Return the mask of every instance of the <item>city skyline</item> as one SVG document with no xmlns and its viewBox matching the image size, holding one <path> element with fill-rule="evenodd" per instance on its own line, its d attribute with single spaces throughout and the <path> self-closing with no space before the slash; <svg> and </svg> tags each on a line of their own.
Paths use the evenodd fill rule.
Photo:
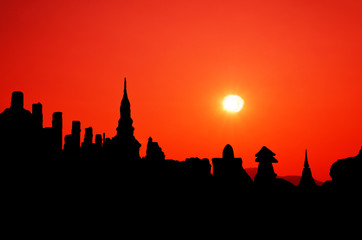
<svg viewBox="0 0 362 240">
<path fill-rule="evenodd" d="M 159 178 L 170 179 L 178 179 L 184 181 L 189 181 L 195 179 L 209 179 L 212 175 L 217 181 L 231 179 L 240 187 L 239 191 L 249 191 L 251 186 L 274 186 L 272 191 L 281 191 L 285 193 L 293 193 L 296 186 L 302 193 L 327 192 L 341 186 L 347 190 L 359 184 L 358 175 L 359 166 L 362 155 L 362 147 L 357 157 L 335 161 L 330 168 L 330 176 L 334 181 L 320 182 L 314 179 L 309 165 L 307 151 L 305 150 L 304 166 L 301 176 L 278 176 L 274 170 L 273 163 L 278 163 L 274 152 L 264 146 L 255 155 L 258 166 L 256 173 L 251 169 L 244 170 L 242 158 L 235 158 L 232 146 L 228 144 L 224 147 L 222 158 L 214 158 L 210 159 L 197 157 L 187 158 L 181 161 L 171 159 L 167 159 L 159 144 L 149 137 L 147 145 L 146 155 L 142 157 L 139 152 L 141 145 L 134 136 L 133 121 L 131 117 L 131 104 L 128 98 L 126 77 L 124 78 L 123 95 L 120 107 L 120 117 L 118 122 L 117 133 L 113 138 L 105 137 L 105 133 L 93 135 L 93 127 L 84 127 L 84 138 L 82 138 L 81 121 L 73 120 L 71 133 L 65 135 L 63 140 L 63 112 L 54 112 L 52 116 L 52 127 L 43 127 L 43 112 L 41 103 L 33 103 L 31 112 L 24 108 L 24 94 L 19 91 L 14 91 L 11 96 L 10 107 L 5 109 L 0 115 L 0 128 L 1 132 L 0 151 L 9 158 L 10 162 L 22 162 L 29 157 L 30 163 L 40 164 L 40 168 L 46 171 L 51 170 L 42 165 L 46 161 L 51 165 L 55 165 L 59 159 L 63 159 L 68 167 L 75 166 L 81 167 L 79 177 L 84 176 L 82 172 L 90 167 L 85 165 L 96 164 L 102 166 L 108 164 L 110 159 L 119 167 L 113 169 L 117 175 L 122 176 L 124 171 L 131 171 L 124 176 L 153 180 Z M 93 176 L 87 180 L 91 181 Z"/>
<path fill-rule="evenodd" d="M 61 140 L 62 145 L 55 148 L 67 151 L 67 136 L 70 143 L 74 131 L 77 132 L 77 147 L 82 148 L 88 144 L 97 145 L 97 140 L 103 143 L 112 139 L 116 139 L 119 134 L 119 125 L 116 129 L 116 136 L 112 137 L 104 132 L 93 132 L 93 126 L 83 126 L 79 120 L 71 120 L 71 128 L 68 132 L 63 132 L 63 124 L 65 125 L 62 119 L 63 117 L 63 112 L 53 112 L 52 117 L 52 124 L 54 128 L 54 121 L 60 122 L 62 131 L 61 135 L 63 139 Z M 306 164 L 308 165 L 307 169 L 310 171 L 307 156 L 307 149 L 305 149 L 305 154 L 303 160 L 303 166 L 298 174 L 291 174 L 275 175 L 279 178 L 292 180 L 294 185 L 298 185 L 303 176 L 302 175 L 305 170 Z M 213 165 L 211 159 L 215 159 L 213 157 L 209 158 L 202 156 L 195 155 L 186 157 L 182 159 L 173 159 L 165 154 L 165 159 L 180 161 L 184 161 L 190 158 L 200 158 L 207 159 L 211 165 L 210 173 L 213 173 L 212 167 Z M 130 108 L 130 103 L 128 99 L 126 84 L 126 78 L 124 78 L 123 97 L 120 105 L 121 107 L 121 111 L 119 116 L 122 116 L 122 102 L 125 102 L 126 108 Z M 38 105 L 41 112 L 41 126 L 45 129 L 50 129 L 50 126 L 43 126 L 43 118 L 47 118 L 42 114 L 42 104 L 40 102 L 32 104 L 33 113 L 38 111 Z M 11 104 L 12 106 L 14 97 L 16 98 L 17 94 L 21 94 L 20 98 L 22 102 L 20 105 L 25 109 L 24 98 L 24 94 L 19 91 L 12 92 Z M 138 143 L 139 145 L 137 152 L 140 154 L 140 147 L 145 146 L 144 154 L 138 156 L 137 158 L 145 158 L 147 153 L 147 145 L 144 143 Z M 331 180 L 330 175 L 327 179 L 313 178 L 313 181 L 318 182 L 320 186 L 326 181 Z M 255 166 L 249 167 L 247 169 L 250 176 L 256 173 L 254 169 L 257 169 L 257 162 Z M 74 152 L 74 146 L 68 147 Z M 150 135 L 148 141 L 152 141 L 152 137 Z M 129 112 L 123 115 L 131 116 Z M 134 129 L 132 126 L 132 137 Z M 251 162 L 255 162 L 253 158 Z M 312 173 L 308 173 L 311 177 Z M 60 140 L 57 141 L 60 145 Z M 133 122 L 131 119 L 131 126 Z M 98 145 L 102 145 L 99 142 Z M 225 144 L 230 146 L 229 144 L 225 143 Z M 339 159 L 335 159 L 334 162 Z M 350 157 L 353 153 L 349 155 Z"/>
<path fill-rule="evenodd" d="M 71 134 L 73 120 L 81 121 L 82 142 L 85 129 L 91 127 L 94 134 L 105 133 L 106 138 L 116 136 L 119 117 L 118 109 L 122 96 L 123 78 L 127 77 L 129 99 L 132 105 L 132 115 L 135 138 L 141 143 L 140 156 L 146 156 L 148 137 L 158 142 L 167 158 L 181 160 L 197 156 L 210 159 L 221 157 L 221 150 L 229 143 L 233 148 L 235 157 L 243 158 L 243 168 L 256 168 L 255 155 L 264 145 L 275 153 L 279 163 L 274 166 L 277 176 L 301 175 L 303 169 L 306 149 L 308 150 L 308 162 L 314 178 L 321 181 L 330 180 L 329 168 L 336 160 L 356 155 L 361 146 L 362 126 L 359 121 L 362 117 L 360 95 L 362 74 L 360 62 L 362 36 L 359 30 L 362 26 L 360 15 L 362 7 L 359 1 L 328 1 L 298 2 L 282 0 L 253 2 L 235 1 L 185 1 L 181 2 L 159 1 L 155 2 L 143 1 L 132 2 L 128 1 L 64 1 L 60 3 L 40 0 L 35 2 L 0 1 L 0 51 L 0 72 L 2 86 L 0 90 L 0 109 L 7 109 L 12 91 L 22 91 L 25 96 L 24 107 L 30 110 L 33 103 L 43 103 L 44 128 L 52 126 L 52 112 L 63 112 L 63 135 Z M 221 99 L 230 94 L 240 96 L 244 101 L 244 108 L 239 112 L 233 114 L 223 111 Z"/>
</svg>

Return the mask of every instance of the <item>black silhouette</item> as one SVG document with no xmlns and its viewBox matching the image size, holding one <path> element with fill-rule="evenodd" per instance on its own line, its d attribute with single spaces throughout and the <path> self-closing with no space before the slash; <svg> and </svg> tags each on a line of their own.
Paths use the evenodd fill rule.
<svg viewBox="0 0 362 240">
<path fill-rule="evenodd" d="M 251 178 L 250 177 L 246 172 L 242 166 L 242 159 L 240 158 L 235 158 L 233 149 L 231 145 L 227 144 L 224 149 L 223 152 L 223 157 L 221 158 L 214 158 L 212 159 L 213 169 L 213 176 L 214 176 L 221 179 L 232 179 L 235 181 L 239 181 L 244 184 L 251 184 L 252 182 Z"/>
<path fill-rule="evenodd" d="M 360 173 L 362 165 L 362 146 L 358 155 L 354 157 L 351 157 L 344 159 L 337 160 L 335 163 L 333 163 L 330 169 L 330 175 L 332 179 L 332 182 L 327 181 L 324 185 L 328 187 L 331 187 L 337 190 L 348 190 L 348 191 L 356 189 L 361 188 L 362 179 Z"/>
<path fill-rule="evenodd" d="M 149 136 L 147 147 L 146 154 L 147 154 L 144 159 L 146 160 L 155 161 L 164 161 L 165 159 L 165 155 L 162 150 L 159 146 L 157 142 L 153 142 L 152 138 L 150 137 Z"/>
<path fill-rule="evenodd" d="M 255 182 L 258 193 L 266 193 L 270 194 L 270 192 L 274 192 L 280 194 L 278 195 L 285 194 L 290 194 L 295 191 L 295 186 L 291 183 L 286 180 L 281 178 L 277 178 L 277 174 L 274 172 L 273 163 L 278 163 L 277 159 L 274 158 L 275 154 L 270 150 L 267 147 L 263 146 L 259 152 L 255 156 L 257 157 L 255 161 L 259 163 L 257 172 L 254 178 L 254 182 Z"/>
<path fill-rule="evenodd" d="M 202 203 L 206 199 L 226 199 L 218 202 L 219 206 L 238 206 L 241 201 L 262 201 L 295 200 L 301 197 L 326 197 L 342 191 L 356 192 L 361 187 L 362 148 L 357 156 L 336 161 L 331 167 L 330 174 L 332 181 L 327 181 L 319 188 L 311 174 L 306 151 L 303 171 L 298 187 L 276 175 L 272 164 L 278 162 L 274 157 L 274 153 L 265 146 L 255 155 L 259 165 L 254 181 L 242 167 L 242 159 L 234 157 L 233 149 L 228 143 L 224 148 L 222 158 L 213 158 L 211 166 L 209 159 L 193 157 L 180 161 L 167 159 L 159 144 L 150 137 L 147 144 L 146 156 L 141 158 L 139 152 L 141 145 L 134 136 L 134 130 L 127 90 L 126 79 L 124 79 L 124 89 L 116 135 L 112 138 L 106 138 L 105 134 L 94 134 L 92 127 L 85 128 L 83 142 L 81 142 L 81 121 L 73 121 L 71 134 L 65 135 L 63 149 L 63 121 L 61 112 L 53 112 L 52 127 L 43 127 L 42 103 L 33 104 L 31 112 L 24 108 L 24 96 L 22 92 L 12 92 L 11 105 L 0 114 L 0 132 L 1 174 L 7 179 L 12 179 L 8 186 L 13 189 L 26 189 L 34 194 L 34 185 L 38 188 L 38 194 L 65 193 L 73 198 L 97 192 L 97 200 L 106 195 L 110 198 L 134 201 L 151 198 L 173 200 L 195 198 L 203 197 Z M 288 198 L 279 197 L 288 195 Z"/>
<path fill-rule="evenodd" d="M 270 150 L 264 146 L 263 146 L 259 152 L 254 155 L 257 157 L 255 161 L 259 163 L 258 168 L 258 170 L 254 179 L 255 183 L 262 184 L 266 184 L 273 183 L 276 179 L 276 175 L 272 163 L 277 163 L 278 161 L 274 158 L 275 154 Z"/>
<path fill-rule="evenodd" d="M 33 144 L 35 139 L 32 138 L 36 137 L 40 137 L 41 133 L 35 131 L 41 131 L 38 117 L 42 115 L 39 111 L 42 111 L 38 104 L 36 108 L 32 108 L 36 111 L 34 113 L 35 117 L 27 110 L 24 109 L 23 106 L 24 97 L 22 92 L 13 92 L 11 100 L 11 104 L 10 108 L 6 109 L 0 116 L 1 141 L 1 145 L 2 149 L 5 153 L 22 154 L 19 150 L 30 151 L 37 147 Z"/>
<path fill-rule="evenodd" d="M 65 138 L 64 150 L 67 152 L 73 152 L 75 153 L 80 151 L 80 141 L 81 135 L 80 137 L 81 129 L 81 125 L 80 121 L 74 121 L 73 120 L 72 125 L 71 135 L 66 135 Z"/>
<path fill-rule="evenodd" d="M 303 190 L 310 191 L 314 191 L 317 186 L 313 177 L 312 176 L 311 170 L 309 167 L 308 159 L 307 154 L 307 149 L 305 152 L 305 159 L 304 166 L 301 179 L 300 180 L 299 187 Z"/>
<path fill-rule="evenodd" d="M 118 123 L 117 131 L 117 135 L 112 139 L 111 143 L 111 147 L 113 152 L 118 154 L 121 158 L 132 160 L 140 160 L 139 150 L 142 145 L 135 139 L 134 134 L 134 127 L 132 126 L 133 122 L 131 115 L 130 104 L 127 93 L 126 78 L 124 80 L 124 93 L 123 98 L 121 102 L 120 113 L 121 116 Z"/>
</svg>

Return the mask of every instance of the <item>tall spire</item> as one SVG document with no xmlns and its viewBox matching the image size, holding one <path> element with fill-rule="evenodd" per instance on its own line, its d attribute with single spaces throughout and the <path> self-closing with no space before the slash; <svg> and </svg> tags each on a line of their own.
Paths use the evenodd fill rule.
<svg viewBox="0 0 362 240">
<path fill-rule="evenodd" d="M 127 96 L 126 81 L 126 76 L 124 79 L 124 96 Z"/>
<path fill-rule="evenodd" d="M 307 152 L 307 150 L 305 150 L 305 156 L 304 167 L 302 173 L 301 179 L 300 180 L 299 187 L 303 188 L 305 190 L 314 190 L 312 189 L 316 187 L 316 184 L 314 179 L 312 176 L 311 170 L 309 166 Z"/>
<path fill-rule="evenodd" d="M 117 151 L 121 151 L 122 158 L 127 159 L 140 159 L 139 153 L 140 143 L 135 139 L 134 134 L 134 127 L 132 126 L 133 122 L 131 115 L 130 102 L 127 95 L 127 85 L 126 78 L 124 78 L 124 92 L 120 108 L 120 118 L 118 122 L 117 134 L 112 140 L 113 144 L 115 144 Z"/>
<path fill-rule="evenodd" d="M 127 93 L 127 89 L 126 78 L 124 78 L 124 92 L 123 97 L 121 103 L 120 111 L 123 118 L 130 118 L 130 104 Z"/>
<path fill-rule="evenodd" d="M 309 168 L 308 158 L 307 155 L 307 148 L 305 151 L 305 157 L 304 168 Z"/>
</svg>

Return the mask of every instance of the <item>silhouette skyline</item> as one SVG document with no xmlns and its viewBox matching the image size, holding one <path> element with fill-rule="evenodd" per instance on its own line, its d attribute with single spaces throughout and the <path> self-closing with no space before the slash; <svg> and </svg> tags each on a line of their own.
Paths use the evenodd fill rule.
<svg viewBox="0 0 362 240">
<path fill-rule="evenodd" d="M 152 2 L 141 0 L 139 5 L 121 1 L 108 4 L 98 0 L 92 2 L 81 0 L 77 3 L 64 1 L 57 3 L 42 0 L 25 4 L 15 1 L 3 1 L 0 9 L 4 33 L 0 39 L 2 87 L 0 91 L 0 111 L 9 108 L 11 93 L 16 90 L 25 93 L 25 109 L 32 111 L 32 103 L 42 103 L 44 127 L 52 127 L 52 112 L 63 112 L 63 147 L 65 135 L 71 134 L 72 120 L 81 121 L 81 142 L 87 127 L 92 127 L 94 135 L 106 133 L 106 138 L 115 137 L 123 86 L 123 77 L 127 75 L 128 95 L 132 105 L 132 116 L 136 139 L 141 143 L 140 156 L 145 156 L 148 138 L 152 136 L 158 141 L 169 159 L 183 160 L 192 156 L 213 159 L 227 143 L 234 147 L 235 157 L 242 157 L 244 169 L 257 167 L 254 155 L 264 145 L 273 151 L 281 162 L 273 165 L 279 176 L 301 175 L 305 148 L 309 151 L 310 164 L 314 178 L 323 181 L 330 179 L 329 168 L 335 160 L 351 156 L 361 145 L 359 137 L 362 133 L 359 91 L 362 87 L 362 75 L 359 64 L 362 47 L 359 34 L 355 30 L 362 28 L 361 4 L 354 1 L 328 3 L 327 9 L 322 1 L 313 1 L 305 3 L 281 1 L 264 3 L 236 1 L 228 2 L 223 1 L 190 3 L 183 2 L 171 3 L 166 1 Z M 231 114 L 223 110 L 222 101 L 225 96 L 234 94 L 243 97 L 245 107 L 237 114 Z"/>
<path fill-rule="evenodd" d="M 361 134 L 362 43 L 362 1 L 288 1 L 284 0 L 262 1 L 102 1 L 98 0 L 58 1 L 6 1 L 0 1 L 0 77 L 0 164 L 3 235 L 8 236 L 81 238 L 89 234 L 93 238 L 122 237 L 195 237 L 222 234 L 222 238 L 250 236 L 263 237 L 301 236 L 336 235 L 341 229 L 344 237 L 357 236 L 358 212 L 361 208 L 362 164 Z M 244 102 L 240 112 L 225 111 L 222 100 L 229 96 L 239 96 Z"/>
<path fill-rule="evenodd" d="M 278 178 L 272 166 L 279 161 L 273 156 L 277 155 L 264 145 L 255 155 L 255 160 L 259 165 L 253 180 L 242 166 L 242 159 L 234 156 L 234 151 L 231 145 L 226 144 L 223 150 L 221 158 L 203 159 L 196 157 L 179 161 L 167 159 L 158 142 L 149 137 L 147 145 L 146 156 L 140 157 L 139 150 L 141 145 L 134 136 L 133 121 L 131 117 L 131 106 L 127 92 L 127 82 L 125 77 L 116 137 L 110 138 L 105 138 L 105 134 L 97 134 L 93 142 L 93 127 L 85 128 L 83 141 L 81 141 L 82 129 L 80 121 L 72 121 L 72 129 L 70 134 L 64 136 L 64 147 L 62 146 L 63 140 L 63 121 L 61 112 L 53 112 L 52 127 L 43 128 L 42 103 L 33 104 L 32 113 L 24 108 L 24 93 L 17 91 L 12 93 L 10 107 L 4 110 L 0 115 L 0 150 L 5 158 L 2 163 L 7 174 L 15 174 L 21 179 L 41 179 L 49 184 L 65 182 L 72 183 L 106 181 L 112 181 L 111 187 L 115 187 L 121 179 L 135 179 L 142 180 L 142 187 L 155 187 L 163 189 L 176 182 L 189 191 L 195 190 L 195 183 L 202 184 L 203 190 L 209 193 L 215 191 L 220 194 L 221 189 L 225 189 L 225 185 L 231 192 L 258 192 L 273 191 L 284 194 L 319 195 L 342 191 L 352 191 L 362 185 L 359 172 L 362 165 L 362 147 L 357 156 L 338 160 L 331 165 L 330 172 L 331 180 L 326 181 L 320 186 L 316 185 L 308 160 L 306 149 L 304 163 L 300 181 L 297 186 L 282 178 Z"/>
</svg>

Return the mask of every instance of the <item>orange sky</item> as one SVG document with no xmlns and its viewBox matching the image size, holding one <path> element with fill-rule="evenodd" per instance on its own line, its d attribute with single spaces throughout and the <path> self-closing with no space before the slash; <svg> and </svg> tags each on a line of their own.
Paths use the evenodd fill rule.
<svg viewBox="0 0 362 240">
<path fill-rule="evenodd" d="M 15 90 L 23 91 L 25 95 L 25 107 L 30 110 L 32 103 L 39 102 L 43 104 L 44 126 L 51 126 L 51 112 L 63 111 L 64 129 L 63 134 L 70 134 L 71 120 L 81 120 L 83 134 L 85 127 L 93 126 L 94 134 L 105 132 L 107 137 L 113 137 L 116 133 L 123 88 L 123 78 L 127 76 L 129 96 L 136 137 L 142 145 L 141 156 L 145 155 L 147 139 L 150 135 L 159 143 L 168 158 L 183 160 L 187 157 L 220 157 L 224 146 L 229 143 L 233 146 L 236 157 L 243 157 L 243 167 L 257 167 L 254 154 L 264 145 L 274 151 L 279 162 L 273 166 L 279 176 L 301 174 L 304 160 L 304 150 L 308 149 L 309 161 L 314 178 L 327 181 L 330 165 L 337 159 L 356 155 L 362 144 L 362 104 L 361 100 L 362 78 L 362 1 L 281 1 L 277 0 L 263 1 L 91 1 L 31 1 L 1 0 L 0 5 L 0 112 L 10 105 L 11 92 Z M 237 114 L 229 114 L 222 110 L 221 101 L 226 94 L 239 94 L 245 101 L 244 109 Z"/>
</svg>

